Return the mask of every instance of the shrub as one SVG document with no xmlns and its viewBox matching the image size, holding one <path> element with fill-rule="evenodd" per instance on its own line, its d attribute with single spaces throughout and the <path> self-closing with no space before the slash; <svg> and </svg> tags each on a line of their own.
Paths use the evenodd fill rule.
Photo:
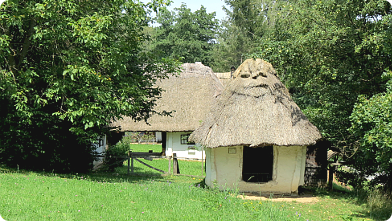
<svg viewBox="0 0 392 221">
<path fill-rule="evenodd" d="M 0 120 L 0 163 L 5 165 L 10 168 L 18 168 L 26 170 L 43 171 L 52 171 L 60 173 L 80 172 L 86 172 L 92 169 L 92 163 L 94 159 L 94 147 L 87 136 L 78 136 L 70 130 L 72 123 L 64 121 L 54 121 L 46 119 L 43 117 L 30 117 L 31 123 L 19 122 L 17 118 L 13 119 L 16 122 L 12 123 Z M 91 127 L 87 130 L 94 132 Z"/>
<path fill-rule="evenodd" d="M 120 141 L 116 145 L 110 146 L 109 147 L 106 151 L 105 154 L 105 159 L 104 161 L 106 169 L 110 171 L 114 171 L 115 168 L 120 167 L 122 166 L 126 156 L 130 148 L 128 143 Z M 123 157 L 125 157 L 124 158 L 120 158 Z"/>
<path fill-rule="evenodd" d="M 371 218 L 375 220 L 386 220 L 391 216 L 392 206 L 392 200 L 391 202 L 392 197 L 390 193 L 384 191 L 382 187 L 380 186 L 376 187 L 372 186 L 365 186 L 365 187 L 361 189 L 357 189 L 355 192 L 358 200 L 357 204 L 365 204 L 368 212 Z"/>
</svg>

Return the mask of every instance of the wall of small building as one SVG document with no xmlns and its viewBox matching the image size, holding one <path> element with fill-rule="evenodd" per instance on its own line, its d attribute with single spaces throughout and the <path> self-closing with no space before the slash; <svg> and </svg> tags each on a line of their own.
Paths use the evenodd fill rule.
<svg viewBox="0 0 392 221">
<path fill-rule="evenodd" d="M 242 180 L 243 156 L 243 146 L 232 147 L 206 148 L 206 184 L 210 186 L 216 186 L 222 189 L 229 188 L 233 189 L 237 188 L 243 192 L 265 192 L 282 194 L 283 193 L 298 193 L 298 186 L 305 184 L 304 183 L 304 177 L 306 157 L 306 146 L 273 146 L 273 155 L 274 159 L 273 164 L 273 169 L 272 180 L 264 183 L 246 182 Z"/>
<path fill-rule="evenodd" d="M 107 148 L 107 140 L 106 135 L 101 136 L 103 137 L 98 137 L 97 141 L 98 142 L 93 144 L 94 148 L 95 146 L 95 152 L 96 150 L 97 154 L 102 155 L 104 154 Z M 98 157 L 97 160 L 93 161 L 93 164 L 94 166 L 102 162 L 104 158 L 105 157 Z"/>
<path fill-rule="evenodd" d="M 201 146 L 198 144 L 181 144 L 181 135 L 188 134 L 192 133 L 190 132 L 167 132 L 166 135 L 167 136 L 166 143 L 166 156 L 172 156 L 175 152 L 178 158 L 200 159 L 205 159 L 205 153 Z"/>
<path fill-rule="evenodd" d="M 162 132 L 155 132 L 155 136 L 156 140 L 154 141 L 158 142 L 162 142 Z"/>
</svg>

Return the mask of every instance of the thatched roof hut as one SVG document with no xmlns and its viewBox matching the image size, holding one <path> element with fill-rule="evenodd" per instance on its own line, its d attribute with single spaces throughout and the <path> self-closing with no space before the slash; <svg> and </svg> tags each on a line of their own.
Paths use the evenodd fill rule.
<svg viewBox="0 0 392 221">
<path fill-rule="evenodd" d="M 291 98 L 287 89 L 276 76 L 272 65 L 260 59 L 247 59 L 234 73 L 234 79 L 230 81 L 212 108 L 210 113 L 202 125 L 192 133 L 189 139 L 206 147 L 206 176 L 205 181 L 207 185 L 212 186 L 216 185 L 220 188 L 237 188 L 241 191 L 248 192 L 291 193 L 298 193 L 298 185 L 303 185 L 306 159 L 306 146 L 317 143 L 315 142 L 322 137 L 316 127 L 312 125 Z"/>
<path fill-rule="evenodd" d="M 201 125 L 215 100 L 222 91 L 223 87 L 219 80 L 212 71 L 213 70 L 199 62 L 194 63 L 186 63 L 182 65 L 182 71 L 179 75 L 173 74 L 168 79 L 164 79 L 156 83 L 156 86 L 163 89 L 161 98 L 157 100 L 155 111 L 158 112 L 164 112 L 162 111 L 172 112 L 171 116 L 163 116 L 154 114 L 146 121 L 135 122 L 132 118 L 126 117 L 122 119 L 114 122 L 110 126 L 119 127 L 119 131 L 156 131 L 169 132 L 192 131 Z"/>
<path fill-rule="evenodd" d="M 223 85 L 224 86 L 226 86 L 232 79 L 232 73 L 230 72 L 223 72 L 221 73 L 215 73 L 215 74 Z"/>
<path fill-rule="evenodd" d="M 277 77 L 272 65 L 260 59 L 253 60 L 249 58 L 238 68 L 234 74 L 235 79 L 229 82 L 216 103 L 212 108 L 211 112 L 201 127 L 192 133 L 190 139 L 207 147 L 212 148 L 227 146 L 246 145 L 253 147 L 270 145 L 289 146 L 305 146 L 314 144 L 322 137 L 316 127 L 309 122 L 307 118 L 301 111 L 299 107 L 293 102 L 287 89 Z"/>
</svg>

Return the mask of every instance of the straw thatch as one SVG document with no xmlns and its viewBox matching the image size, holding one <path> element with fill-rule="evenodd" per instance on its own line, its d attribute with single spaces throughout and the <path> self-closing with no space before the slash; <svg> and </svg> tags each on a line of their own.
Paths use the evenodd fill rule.
<svg viewBox="0 0 392 221">
<path fill-rule="evenodd" d="M 222 73 L 215 73 L 215 74 L 223 85 L 224 87 L 228 85 L 228 84 L 232 79 L 231 72 L 224 72 Z"/>
<path fill-rule="evenodd" d="M 314 125 L 312 125 L 291 98 L 287 89 L 274 74 L 276 73 L 271 64 L 259 59 L 254 60 L 248 59 L 238 68 L 234 74 L 236 78 L 231 81 L 224 90 L 205 121 L 202 126 L 192 133 L 190 140 L 212 148 L 227 146 L 245 145 L 254 146 L 278 145 L 285 146 L 298 145 L 302 146 L 315 144 L 321 137 L 320 133 Z"/>
<path fill-rule="evenodd" d="M 157 112 L 164 112 L 162 111 L 172 112 L 171 116 L 162 116 L 154 114 L 147 120 L 148 124 L 144 121 L 136 122 L 130 117 L 123 117 L 123 119 L 114 122 L 110 125 L 114 127 L 119 127 L 120 131 L 158 131 L 169 132 L 192 131 L 199 127 L 209 112 L 218 95 L 223 91 L 223 87 L 219 80 L 213 73 L 211 68 L 205 66 L 199 62 L 191 64 L 187 63 L 182 65 L 182 72 L 178 75 L 172 75 L 167 79 L 157 82 L 156 86 L 163 89 L 161 98 L 157 100 L 156 107 L 153 109 Z"/>
</svg>

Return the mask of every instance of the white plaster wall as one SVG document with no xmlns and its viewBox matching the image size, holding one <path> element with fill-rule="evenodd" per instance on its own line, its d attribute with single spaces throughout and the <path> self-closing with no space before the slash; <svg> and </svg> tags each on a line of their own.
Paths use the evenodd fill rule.
<svg viewBox="0 0 392 221">
<path fill-rule="evenodd" d="M 221 189 L 231 188 L 232 189 L 237 187 L 240 179 L 242 175 L 242 160 L 243 150 L 242 146 L 237 146 L 233 147 L 222 147 L 212 149 L 207 147 L 206 152 L 207 156 L 206 161 L 206 184 L 210 186 L 217 185 Z M 229 153 L 229 148 L 230 148 L 232 153 Z M 236 150 L 234 154 L 232 150 Z"/>
<path fill-rule="evenodd" d="M 181 144 L 181 140 L 180 139 L 182 134 L 186 134 L 191 132 L 167 132 L 166 149 L 166 155 L 168 156 L 172 156 L 174 152 L 175 154 L 176 152 L 177 157 L 181 158 L 198 159 L 205 159 L 205 152 L 199 144 L 192 145 L 186 144 Z M 189 148 L 191 146 L 195 146 L 196 150 L 188 150 L 188 146 Z M 193 153 L 195 154 L 190 154 Z"/>
<path fill-rule="evenodd" d="M 213 187 L 216 180 L 216 166 L 215 161 L 215 149 L 207 148 L 206 149 L 206 176 L 205 181 L 208 186 Z"/>
<path fill-rule="evenodd" d="M 162 132 L 155 132 L 156 142 L 161 142 L 162 140 Z"/>
<path fill-rule="evenodd" d="M 274 155 L 273 174 L 272 176 L 273 180 L 265 183 L 255 183 L 242 181 L 242 160 L 243 150 L 242 146 L 237 146 L 235 147 L 223 147 L 206 150 L 207 156 L 206 160 L 207 166 L 206 183 L 210 186 L 217 184 L 220 189 L 231 188 L 237 188 L 241 191 L 248 192 L 259 192 L 282 193 L 297 193 L 299 185 L 303 184 L 303 177 L 305 168 L 306 152 L 306 147 L 302 146 L 273 146 Z M 229 154 L 229 148 L 235 148 L 236 152 L 234 155 L 232 150 Z"/>
<path fill-rule="evenodd" d="M 99 138 L 97 139 L 102 141 L 99 143 L 95 143 L 92 145 L 96 148 L 95 150 L 97 153 L 101 155 L 105 153 L 106 147 L 106 135 L 102 136 L 104 137 L 97 137 Z M 97 157 L 99 158 L 95 161 L 93 161 L 93 165 L 95 165 L 103 161 L 103 157 Z"/>
</svg>

